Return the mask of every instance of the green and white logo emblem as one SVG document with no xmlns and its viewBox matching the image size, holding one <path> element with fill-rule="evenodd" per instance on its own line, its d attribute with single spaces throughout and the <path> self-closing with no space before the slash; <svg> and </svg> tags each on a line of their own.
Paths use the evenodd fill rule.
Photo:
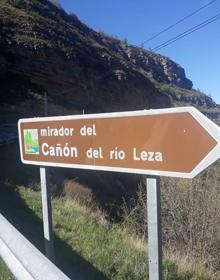
<svg viewBox="0 0 220 280">
<path fill-rule="evenodd" d="M 25 154 L 32 154 L 39 155 L 39 147 L 38 134 L 38 130 L 36 129 L 24 129 L 24 138 L 25 150 Z"/>
</svg>

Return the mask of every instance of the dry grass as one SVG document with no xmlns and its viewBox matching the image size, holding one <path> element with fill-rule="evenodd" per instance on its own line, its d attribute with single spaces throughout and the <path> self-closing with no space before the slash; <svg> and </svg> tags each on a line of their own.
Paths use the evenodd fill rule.
<svg viewBox="0 0 220 280">
<path fill-rule="evenodd" d="M 75 201 L 79 202 L 79 204 L 87 206 L 90 208 L 95 207 L 96 209 L 96 204 L 93 195 L 92 190 L 85 186 L 73 180 L 65 180 L 63 183 L 63 189 L 62 194 L 66 197 L 73 199 Z"/>
<path fill-rule="evenodd" d="M 62 204 L 63 210 L 69 211 L 68 212 L 74 211 L 78 210 L 79 212 L 89 216 L 92 219 L 98 221 L 100 224 L 105 225 L 109 223 L 106 219 L 105 216 L 101 210 L 96 206 L 94 208 L 94 204 L 93 204 L 89 206 L 82 203 L 82 200 L 80 200 L 76 198 L 73 197 L 71 198 L 67 196 L 63 197 L 65 198 L 62 197 L 58 200 L 62 201 Z"/>
<path fill-rule="evenodd" d="M 141 239 L 135 234 L 131 232 L 128 228 L 123 226 L 124 225 L 112 225 L 112 226 L 117 233 L 122 236 L 125 241 L 126 242 L 138 250 L 142 251 L 146 251 L 147 247 L 146 242 L 142 239 Z"/>
<path fill-rule="evenodd" d="M 181 254 L 192 257 L 205 264 L 205 267 L 209 270 L 220 272 L 220 237 L 218 233 L 220 232 L 220 199 L 219 176 L 216 168 L 212 167 L 200 176 L 192 180 L 182 180 L 166 179 L 164 180 L 161 188 L 162 192 L 162 216 L 163 228 L 164 244 L 166 248 L 175 247 Z"/>
<path fill-rule="evenodd" d="M 180 251 L 170 247 L 169 249 L 164 250 L 164 258 L 169 259 L 169 260 L 177 265 L 180 272 L 186 272 L 195 271 L 198 276 L 201 277 L 206 274 L 210 279 L 215 280 L 220 279 L 220 274 L 209 269 L 206 264 L 197 258 L 192 257 L 192 255 L 186 254 Z"/>
<path fill-rule="evenodd" d="M 220 175 L 218 171 L 220 163 L 216 163 L 199 176 L 192 180 L 165 178 L 161 179 L 161 201 L 163 241 L 163 246 L 165 254 L 169 259 L 174 260 L 183 271 L 196 271 L 202 275 L 205 271 L 213 280 L 220 279 Z M 143 185 L 139 185 L 136 196 L 131 199 L 130 204 L 123 205 L 124 226 L 131 232 L 143 240 L 147 240 L 147 224 L 146 187 Z"/>
</svg>

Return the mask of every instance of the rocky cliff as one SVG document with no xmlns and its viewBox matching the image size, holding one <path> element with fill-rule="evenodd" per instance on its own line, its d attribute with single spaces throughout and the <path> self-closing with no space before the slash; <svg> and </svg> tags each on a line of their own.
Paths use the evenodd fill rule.
<svg viewBox="0 0 220 280">
<path fill-rule="evenodd" d="M 44 92 L 48 93 L 49 115 L 78 113 L 85 109 L 86 113 L 131 110 L 150 108 L 157 108 L 173 106 L 179 102 L 206 107 L 216 107 L 215 103 L 204 95 L 192 90 L 192 82 L 186 78 L 183 68 L 166 57 L 130 45 L 125 42 L 94 31 L 82 23 L 74 14 L 70 15 L 47 0 L 1 0 L 0 7 L 0 79 L 1 89 L 0 100 L 2 121 L 5 117 L 15 119 L 22 116 L 38 116 L 43 114 L 43 100 Z"/>
</svg>

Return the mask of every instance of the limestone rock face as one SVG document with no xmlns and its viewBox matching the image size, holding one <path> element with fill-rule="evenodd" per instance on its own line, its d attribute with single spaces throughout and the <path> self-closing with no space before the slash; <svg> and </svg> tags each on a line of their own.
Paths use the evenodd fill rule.
<svg viewBox="0 0 220 280">
<path fill-rule="evenodd" d="M 119 111 L 169 107 L 181 102 L 197 106 L 216 106 L 214 102 L 203 94 L 192 90 L 192 82 L 186 78 L 184 69 L 179 65 L 168 58 L 144 49 L 130 45 L 125 41 L 118 40 L 101 32 L 96 32 L 85 25 L 73 14 L 68 14 L 60 8 L 45 0 L 1 0 L 0 7 L 0 100 L 1 112 L 6 112 L 15 118 L 37 116 L 43 115 L 43 104 L 44 92 L 48 93 L 49 115 L 82 113 L 83 109 L 86 113 Z"/>
<path fill-rule="evenodd" d="M 190 80 L 186 78 L 185 71 L 181 66 L 166 57 L 154 53 L 149 51 L 143 50 L 129 46 L 124 45 L 125 52 L 126 52 L 128 57 L 132 62 L 136 68 L 146 72 L 146 74 L 156 80 L 156 81 L 169 84 L 173 84 L 179 87 L 186 89 L 192 89 L 193 84 Z"/>
</svg>

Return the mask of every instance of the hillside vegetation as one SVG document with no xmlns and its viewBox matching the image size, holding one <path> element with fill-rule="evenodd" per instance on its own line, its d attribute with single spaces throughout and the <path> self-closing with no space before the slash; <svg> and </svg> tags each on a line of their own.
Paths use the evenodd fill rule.
<svg viewBox="0 0 220 280">
<path fill-rule="evenodd" d="M 219 185 L 220 181 L 219 172 L 219 161 L 192 180 L 185 179 L 165 178 L 161 178 L 161 203 L 163 251 L 163 253 L 176 262 L 182 264 L 187 267 L 192 267 L 200 262 L 206 271 L 212 271 L 212 279 L 220 279 L 220 222 L 220 209 L 219 205 L 220 199 Z M 146 186 L 143 184 L 137 188 L 137 194 L 130 199 L 130 203 L 124 205 L 124 222 L 127 228 L 132 232 L 136 234 L 142 239 L 147 239 L 147 222 L 143 223 L 143 221 L 147 221 L 147 207 Z"/>
<path fill-rule="evenodd" d="M 81 22 L 74 13 L 69 14 L 46 0 L 0 0 L 0 55 L 1 93 L 0 97 L 1 105 L 1 111 L 8 119 L 15 120 L 22 116 L 39 116 L 43 114 L 43 100 L 44 92 L 48 92 L 49 115 L 82 113 L 83 108 L 87 113 L 132 110 L 187 105 L 197 106 L 201 110 L 210 110 L 215 109 L 215 117 L 219 117 L 219 108 L 211 98 L 200 92 L 192 89 L 192 82 L 186 78 L 184 69 L 179 65 L 168 58 L 141 48 L 129 45 L 126 40 L 122 41 L 107 35 L 102 32 L 96 32 Z"/>
<path fill-rule="evenodd" d="M 64 197 L 53 198 L 52 202 L 55 239 L 56 263 L 63 271 L 73 279 L 115 279 L 120 280 L 124 279 L 137 280 L 147 279 L 147 257 L 146 244 L 136 237 L 131 235 L 124 226 L 117 225 L 107 222 L 100 210 L 84 206 L 75 200 Z M 4 199 L 5 205 L 1 207 L 3 211 L 8 213 L 6 215 L 24 234 L 43 251 L 42 224 L 42 214 L 40 193 L 24 187 L 19 187 L 12 191 L 12 187 L 8 182 L 5 186 Z M 165 259 L 163 263 L 164 280 L 188 280 L 192 279 L 197 280 L 208 280 L 209 278 L 199 266 L 195 266 L 193 270 L 189 270 L 177 265 L 173 262 Z M 7 204 L 7 199 L 12 199 L 14 206 L 20 208 L 12 209 L 8 212 L 5 208 Z"/>
</svg>

